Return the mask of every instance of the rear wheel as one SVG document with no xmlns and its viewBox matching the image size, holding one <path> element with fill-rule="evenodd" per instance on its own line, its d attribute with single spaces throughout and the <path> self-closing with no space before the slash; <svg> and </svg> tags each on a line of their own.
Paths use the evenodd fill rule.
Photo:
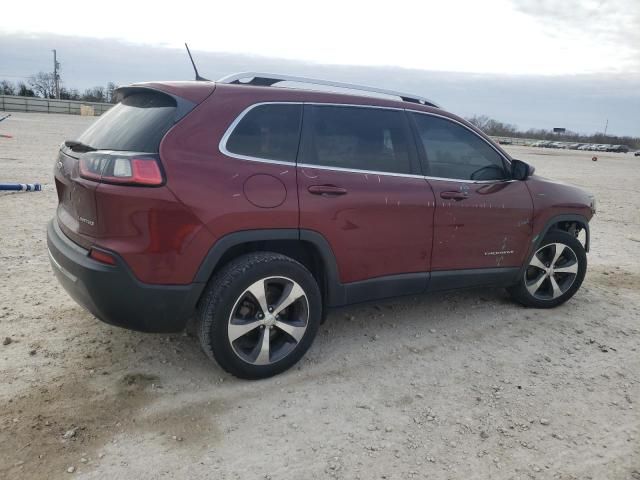
<svg viewBox="0 0 640 480">
<path fill-rule="evenodd" d="M 572 297 L 580 287 L 586 273 L 587 265 L 586 253 L 583 246 L 575 236 L 563 231 L 553 231 L 546 236 L 531 258 L 518 284 L 508 290 L 514 299 L 526 306 L 538 308 L 550 308 L 562 304 Z"/>
<path fill-rule="evenodd" d="M 322 312 L 321 294 L 314 278 L 304 266 L 289 257 L 269 252 L 260 252 L 242 256 L 232 261 L 213 277 L 208 286 L 198 310 L 198 333 L 203 350 L 224 369 L 235 376 L 252 379 L 269 377 L 288 369 L 300 359 L 309 348 L 317 332 Z"/>
</svg>

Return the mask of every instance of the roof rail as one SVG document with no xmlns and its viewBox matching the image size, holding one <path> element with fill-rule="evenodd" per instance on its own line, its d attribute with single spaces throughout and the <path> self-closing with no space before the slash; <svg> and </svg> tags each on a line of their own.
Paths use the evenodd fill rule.
<svg viewBox="0 0 640 480">
<path fill-rule="evenodd" d="M 353 84 L 302 77 L 293 76 L 260 72 L 244 72 L 233 74 L 220 78 L 217 83 L 263 86 L 271 86 L 277 83 L 288 81 L 293 82 L 341 88 L 380 94 L 399 97 L 404 101 L 440 108 L 439 105 L 425 98 L 411 94 L 372 87 Z M 248 81 L 240 82 L 244 79 L 248 79 Z"/>
</svg>

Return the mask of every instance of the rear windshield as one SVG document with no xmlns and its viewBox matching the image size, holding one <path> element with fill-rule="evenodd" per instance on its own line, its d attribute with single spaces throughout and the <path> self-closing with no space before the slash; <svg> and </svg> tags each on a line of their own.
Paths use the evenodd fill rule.
<svg viewBox="0 0 640 480">
<path fill-rule="evenodd" d="M 118 150 L 155 153 L 159 152 L 159 144 L 165 134 L 174 123 L 176 104 L 174 99 L 164 94 L 153 92 L 140 92 L 129 95 L 103 115 L 77 139 L 87 145 L 100 150 Z"/>
</svg>

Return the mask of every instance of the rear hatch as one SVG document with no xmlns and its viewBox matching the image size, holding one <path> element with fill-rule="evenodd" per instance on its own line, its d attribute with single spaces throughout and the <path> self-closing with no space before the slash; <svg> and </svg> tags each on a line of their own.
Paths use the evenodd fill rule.
<svg viewBox="0 0 640 480">
<path fill-rule="evenodd" d="M 201 94 L 194 98 L 193 91 L 189 100 L 174 94 L 175 87 L 168 93 L 159 90 L 143 86 L 126 87 L 118 91 L 121 100 L 94 123 L 77 139 L 67 141 L 61 146 L 54 171 L 59 204 L 57 210 L 58 222 L 61 228 L 72 240 L 86 248 L 90 247 L 95 239 L 105 234 L 100 227 L 99 211 L 96 206 L 96 189 L 103 183 L 150 188 L 160 187 L 166 182 L 159 156 L 160 142 L 169 129 L 212 92 L 214 88 L 211 84 L 209 93 L 200 88 Z"/>
</svg>

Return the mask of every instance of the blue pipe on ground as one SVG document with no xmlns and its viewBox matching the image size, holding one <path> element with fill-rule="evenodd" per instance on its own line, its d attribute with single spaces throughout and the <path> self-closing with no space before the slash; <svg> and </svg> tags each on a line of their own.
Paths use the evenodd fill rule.
<svg viewBox="0 0 640 480">
<path fill-rule="evenodd" d="M 7 191 L 41 191 L 41 184 L 37 183 L 28 184 L 14 183 L 10 183 L 6 184 L 4 183 L 0 183 L 0 191 L 4 190 Z"/>
</svg>

